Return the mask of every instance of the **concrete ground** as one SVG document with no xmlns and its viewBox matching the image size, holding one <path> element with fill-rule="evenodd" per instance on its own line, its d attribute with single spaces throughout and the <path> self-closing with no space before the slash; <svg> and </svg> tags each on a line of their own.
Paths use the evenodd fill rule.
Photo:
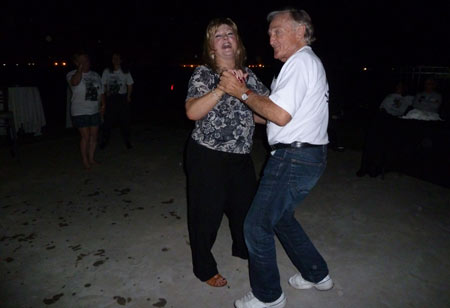
<svg viewBox="0 0 450 308">
<path fill-rule="evenodd" d="M 133 150 L 126 150 L 116 132 L 110 146 L 96 155 L 102 164 L 89 171 L 83 170 L 78 154 L 78 138 L 76 133 L 20 145 L 20 162 L 10 157 L 6 147 L 0 149 L 0 308 L 57 307 L 184 307 L 231 307 L 234 300 L 249 291 L 248 269 L 245 261 L 231 257 L 231 239 L 224 219 L 214 249 L 220 272 L 230 281 L 227 287 L 214 289 L 199 281 L 192 274 L 186 219 L 185 177 L 182 164 L 183 146 L 189 132 L 186 128 L 155 127 L 135 129 Z M 291 307 L 450 307 L 450 190 L 407 176 L 392 173 L 383 178 L 355 177 L 361 152 L 348 150 L 344 152 L 329 152 L 329 163 L 324 175 L 308 197 L 297 210 L 297 217 L 327 261 L 336 286 L 328 292 L 293 290 L 286 281 L 295 271 L 282 248 L 278 245 L 278 260 L 284 291 Z M 261 139 L 257 139 L 253 156 L 259 174 L 266 155 Z"/>
</svg>

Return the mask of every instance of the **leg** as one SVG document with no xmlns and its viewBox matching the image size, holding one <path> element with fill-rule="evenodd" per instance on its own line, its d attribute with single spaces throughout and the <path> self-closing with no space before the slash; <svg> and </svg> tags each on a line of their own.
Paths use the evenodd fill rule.
<svg viewBox="0 0 450 308">
<path fill-rule="evenodd" d="M 289 256 L 296 266 L 310 268 L 311 276 L 323 278 L 328 272 L 326 265 L 298 223 L 292 221 L 295 208 L 304 198 L 316 183 L 325 168 L 326 158 L 326 147 L 316 147 L 314 148 L 279 150 L 270 158 L 251 208 L 245 222 L 244 232 L 249 252 L 249 267 L 250 281 L 253 293 L 260 301 L 271 302 L 277 299 L 281 294 L 278 269 L 276 261 L 276 251 L 274 241 L 274 232 L 279 237 Z M 326 274 L 321 276 L 325 270 Z M 302 251 L 305 247 L 308 250 Z"/>
<path fill-rule="evenodd" d="M 205 281 L 218 274 L 217 265 L 211 251 L 222 219 L 225 195 L 223 182 L 223 178 L 220 173 L 220 163 L 216 155 L 216 151 L 209 150 L 195 143 L 195 141 L 190 141 L 188 145 L 186 159 L 186 167 L 188 178 L 188 226 L 194 273 L 201 281 Z"/>
<path fill-rule="evenodd" d="M 89 132 L 89 128 L 87 127 L 80 127 L 79 129 L 78 127 L 81 137 L 80 144 L 80 148 L 82 160 L 84 165 L 86 169 L 90 169 L 89 158 Z"/>
<path fill-rule="evenodd" d="M 119 111 L 117 107 L 118 105 L 114 95 L 107 97 L 106 104 L 106 108 L 104 116 L 103 130 L 102 133 L 101 143 L 100 147 L 102 148 L 106 147 L 109 143 L 112 129 L 119 113 Z"/>
<path fill-rule="evenodd" d="M 305 279 L 308 281 L 316 283 L 320 281 L 328 275 L 328 268 L 326 263 L 294 216 L 294 212 L 291 212 L 284 215 L 275 228 L 275 231 L 291 261 Z"/>
<path fill-rule="evenodd" d="M 239 159 L 235 161 L 230 162 L 228 170 L 231 179 L 227 188 L 227 201 L 225 209 L 225 212 L 228 218 L 232 238 L 233 242 L 232 247 L 232 255 L 244 259 L 248 259 L 248 253 L 243 233 L 244 221 L 249 209 L 257 188 L 257 184 L 254 166 L 250 155 L 239 155 Z"/>
<path fill-rule="evenodd" d="M 293 158 L 296 162 L 291 162 L 289 167 L 290 179 L 288 187 L 291 198 L 285 211 L 275 226 L 275 231 L 290 259 L 305 279 L 312 282 L 318 282 L 328 275 L 328 270 L 326 262 L 317 250 L 301 226 L 295 218 L 295 209 L 308 194 L 315 185 L 325 169 L 326 161 L 326 150 L 319 148 L 300 150 Z"/>
<path fill-rule="evenodd" d="M 328 275 L 328 268 L 326 263 L 294 216 L 295 207 L 304 199 L 315 185 L 324 171 L 326 163 L 326 151 L 318 148 L 300 150 L 293 158 L 296 160 L 290 163 L 290 179 L 288 187 L 291 199 L 279 221 L 275 226 L 275 231 L 283 246 L 292 262 L 306 280 L 313 282 L 318 282 Z"/>
<path fill-rule="evenodd" d="M 274 227 L 278 221 L 283 211 L 282 207 L 283 205 L 282 199 L 288 197 L 287 185 L 288 175 L 285 170 L 287 165 L 277 151 L 274 155 L 270 157 L 267 163 L 256 194 L 254 198 L 244 224 L 244 233 L 249 255 L 249 269 L 250 283 L 253 293 L 257 299 L 263 302 L 272 302 L 280 297 L 282 292 L 276 258 L 276 250 L 274 236 Z"/>
<path fill-rule="evenodd" d="M 97 143 L 98 135 L 98 131 L 99 127 L 97 126 L 92 126 L 88 128 L 89 130 L 89 148 L 88 152 L 89 156 L 89 163 L 92 165 L 97 164 L 99 163 L 95 161 L 94 157 Z"/>
</svg>

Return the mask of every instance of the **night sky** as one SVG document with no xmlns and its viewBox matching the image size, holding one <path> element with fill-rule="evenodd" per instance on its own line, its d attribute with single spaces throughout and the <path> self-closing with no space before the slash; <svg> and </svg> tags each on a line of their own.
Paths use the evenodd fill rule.
<svg viewBox="0 0 450 308">
<path fill-rule="evenodd" d="M 121 48 L 135 64 L 176 64 L 200 62 L 201 48 L 204 31 L 209 20 L 215 17 L 230 17 L 237 23 L 248 52 L 248 63 L 272 62 L 272 51 L 268 43 L 266 16 L 269 11 L 288 5 L 293 5 L 307 10 L 311 15 L 316 31 L 317 41 L 311 46 L 326 64 L 337 66 L 359 65 L 424 65 L 449 66 L 450 51 L 448 47 L 450 10 L 449 4 L 444 1 L 422 1 L 421 6 L 413 5 L 411 1 L 296 1 L 169 1 L 148 1 L 140 0 L 118 1 L 34 1 L 17 0 L 3 2 L 1 10 L 1 62 L 6 63 L 36 61 L 42 63 L 57 59 L 68 59 L 73 51 L 80 48 L 86 49 L 99 58 L 113 49 Z"/>
</svg>

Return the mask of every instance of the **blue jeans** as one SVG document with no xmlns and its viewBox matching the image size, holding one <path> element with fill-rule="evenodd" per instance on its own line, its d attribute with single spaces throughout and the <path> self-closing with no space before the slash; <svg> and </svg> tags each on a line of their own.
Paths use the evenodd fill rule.
<svg viewBox="0 0 450 308">
<path fill-rule="evenodd" d="M 269 159 L 265 168 L 259 187 L 244 224 L 244 233 L 249 255 L 249 273 L 251 287 L 254 295 L 262 302 L 272 302 L 279 298 L 282 292 L 276 258 L 276 251 L 274 235 L 278 237 L 289 258 L 304 278 L 312 282 L 318 282 L 328 275 L 328 269 L 326 263 L 294 216 L 296 207 L 308 194 L 323 173 L 326 165 L 327 147 L 326 145 L 317 147 L 279 149 Z"/>
</svg>

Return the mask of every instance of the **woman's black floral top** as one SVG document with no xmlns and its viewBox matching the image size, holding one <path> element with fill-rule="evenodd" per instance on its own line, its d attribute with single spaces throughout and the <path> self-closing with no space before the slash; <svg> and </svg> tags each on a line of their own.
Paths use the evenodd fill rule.
<svg viewBox="0 0 450 308">
<path fill-rule="evenodd" d="M 210 149 L 225 152 L 241 154 L 246 154 L 250 153 L 253 141 L 252 139 L 255 125 L 252 111 L 242 102 L 238 98 L 224 94 L 212 110 L 203 118 L 196 121 L 194 129 L 192 133 L 192 138 L 198 143 Z M 189 81 L 187 99 L 200 97 L 210 92 L 218 85 L 220 78 L 219 74 L 215 72 L 210 68 L 206 66 L 199 66 L 194 71 Z M 266 86 L 262 83 L 250 69 L 244 68 L 249 75 L 247 79 L 247 87 L 257 94 L 264 95 L 269 95 L 269 91 Z"/>
</svg>

